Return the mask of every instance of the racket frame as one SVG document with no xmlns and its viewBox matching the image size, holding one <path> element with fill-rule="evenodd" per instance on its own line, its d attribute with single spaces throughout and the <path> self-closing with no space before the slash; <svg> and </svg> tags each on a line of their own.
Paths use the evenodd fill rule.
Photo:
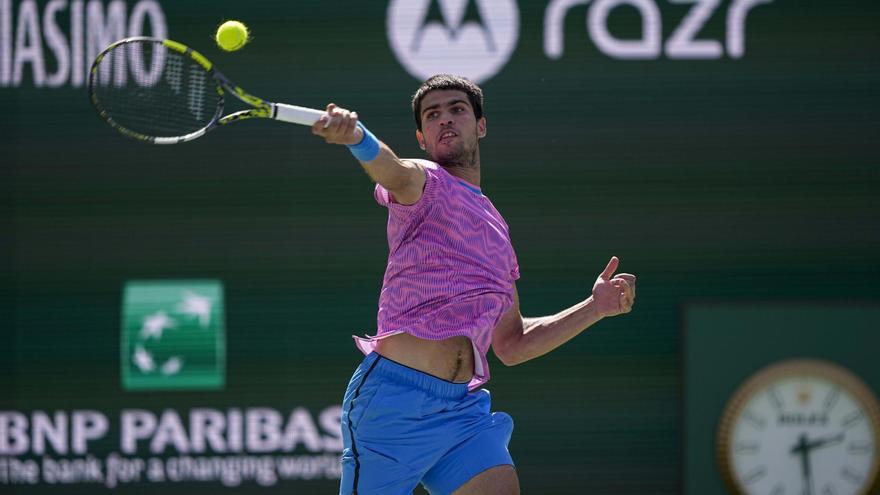
<svg viewBox="0 0 880 495">
<path fill-rule="evenodd" d="M 252 118 L 269 118 L 286 122 L 310 126 L 319 120 L 325 113 L 324 111 L 293 105 L 269 102 L 248 93 L 233 83 L 223 74 L 202 54 L 181 43 L 172 40 L 141 36 L 122 39 L 114 42 L 97 55 L 90 69 L 88 85 L 89 98 L 101 118 L 113 128 L 125 136 L 144 142 L 155 144 L 174 144 L 195 140 L 217 127 L 241 120 Z M 115 121 L 104 108 L 96 94 L 98 83 L 98 67 L 103 59 L 115 49 L 123 45 L 145 42 L 155 43 L 189 58 L 201 66 L 216 83 L 217 93 L 217 108 L 210 122 L 200 129 L 182 136 L 167 137 L 151 136 L 126 128 Z M 238 99 L 254 108 L 238 111 L 221 117 L 226 101 L 226 93 L 230 93 Z"/>
</svg>

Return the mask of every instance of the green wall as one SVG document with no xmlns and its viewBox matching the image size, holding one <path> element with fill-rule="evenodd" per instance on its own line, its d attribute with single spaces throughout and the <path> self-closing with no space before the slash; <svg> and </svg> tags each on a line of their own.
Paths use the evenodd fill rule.
<svg viewBox="0 0 880 495">
<path fill-rule="evenodd" d="M 510 445 L 525 494 L 681 493 L 684 449 L 681 307 L 691 301 L 873 301 L 879 297 L 880 181 L 877 165 L 880 6 L 864 0 L 826 2 L 777 0 L 749 12 L 745 56 L 712 60 L 619 60 L 600 52 L 585 31 L 586 5 L 574 6 L 564 20 L 565 55 L 554 61 L 543 50 L 545 1 L 519 1 L 519 41 L 506 67 L 484 84 L 489 133 L 481 145 L 483 189 L 508 221 L 523 276 L 517 283 L 524 316 L 548 315 L 584 299 L 611 254 L 622 258 L 620 269 L 639 276 L 638 301 L 632 314 L 603 322 L 546 357 L 509 369 L 490 357 L 494 408 L 511 413 L 517 425 Z M 371 198 L 372 184 L 344 148 L 327 145 L 304 128 L 269 122 L 241 122 L 188 144 L 166 147 L 143 145 L 116 135 L 94 113 L 83 86 L 35 87 L 27 64 L 20 85 L 0 87 L 0 283 L 0 411 L 99 409 L 114 421 L 123 408 L 150 410 L 235 407 L 308 408 L 315 416 L 326 406 L 340 403 L 348 378 L 361 357 L 349 335 L 374 331 L 377 301 L 387 254 L 384 211 Z M 386 2 L 301 0 L 286 2 L 161 2 L 170 37 L 194 46 L 248 91 L 269 99 L 319 108 L 331 101 L 356 110 L 371 130 L 403 156 L 419 157 L 408 100 L 419 83 L 395 58 L 386 39 Z M 119 371 L 120 306 L 126 280 L 155 279 L 222 279 L 226 303 L 226 387 L 221 391 L 143 393 L 123 391 Z M 227 18 L 240 18 L 252 29 L 254 40 L 239 53 L 222 53 L 210 40 L 214 27 Z M 621 37 L 639 36 L 637 11 L 622 7 L 610 17 L 610 31 Z M 278 493 L 331 493 L 336 481 L 285 481 L 273 486 Z M 657 0 L 667 40 L 691 7 Z M 698 34 L 700 38 L 724 40 L 728 1 L 724 1 Z M 95 485 L 17 487 L 15 493 L 95 493 Z M 163 493 L 216 492 L 220 483 L 168 484 Z M 109 441 L 95 443 L 94 454 L 102 457 L 118 447 Z M 154 493 L 155 485 L 132 483 L 126 492 Z M 15 29 L 23 3 L 11 1 Z M 853 345 L 878 348 L 877 335 Z M 43 46 L 49 71 L 56 66 L 49 47 Z M 69 8 L 57 15 L 66 34 Z M 42 20 L 48 2 L 37 2 Z"/>
</svg>

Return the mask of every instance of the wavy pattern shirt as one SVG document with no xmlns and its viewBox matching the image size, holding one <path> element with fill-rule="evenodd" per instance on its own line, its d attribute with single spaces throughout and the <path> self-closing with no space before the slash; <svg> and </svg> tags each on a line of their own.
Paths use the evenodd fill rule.
<svg viewBox="0 0 880 495">
<path fill-rule="evenodd" d="M 426 171 L 426 183 L 421 198 L 413 205 L 398 204 L 386 189 L 377 183 L 374 194 L 376 201 L 389 209 L 387 229 L 389 256 L 379 303 L 376 335 L 363 338 L 355 336 L 355 343 L 365 355 L 373 350 L 378 339 L 405 332 L 423 339 L 440 340 L 456 336 L 466 336 L 471 340 L 475 355 L 475 374 L 469 384 L 471 391 L 484 383 L 490 378 L 486 355 L 491 344 L 493 330 L 502 316 L 513 305 L 513 283 L 520 275 L 507 224 L 488 198 L 476 187 L 450 174 L 441 165 L 423 160 L 414 160 Z"/>
</svg>

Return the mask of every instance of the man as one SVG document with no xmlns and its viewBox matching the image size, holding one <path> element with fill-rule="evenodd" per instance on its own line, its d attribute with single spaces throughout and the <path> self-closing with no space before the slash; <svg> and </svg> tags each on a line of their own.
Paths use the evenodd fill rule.
<svg viewBox="0 0 880 495">
<path fill-rule="evenodd" d="M 520 313 L 515 281 L 520 275 L 505 221 L 481 190 L 479 140 L 486 136 L 482 89 L 465 78 L 440 74 L 425 81 L 416 92 L 412 102 L 418 143 L 432 160 L 403 160 L 358 123 L 357 114 L 330 104 L 325 115 L 311 130 L 329 143 L 347 145 L 376 184 L 375 199 L 389 210 L 388 232 L 389 258 L 379 304 L 377 336 L 356 339 L 357 346 L 367 355 L 352 377 L 343 401 L 342 424 L 344 443 L 341 494 L 384 495 L 410 494 L 421 482 L 430 493 L 464 495 L 519 494 L 519 483 L 507 446 L 512 430 L 512 420 L 504 413 L 490 413 L 489 392 L 479 387 L 490 378 L 486 356 L 489 346 L 506 366 L 522 363 L 553 350 L 603 318 L 629 312 L 635 300 L 635 275 L 615 273 L 619 260 L 614 256 L 597 279 L 589 298 L 552 316 L 525 319 Z"/>
</svg>

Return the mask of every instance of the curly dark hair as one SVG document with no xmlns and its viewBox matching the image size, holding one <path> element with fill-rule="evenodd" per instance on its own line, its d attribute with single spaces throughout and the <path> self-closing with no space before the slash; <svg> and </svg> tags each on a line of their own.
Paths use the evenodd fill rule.
<svg viewBox="0 0 880 495">
<path fill-rule="evenodd" d="M 416 124 L 418 130 L 422 131 L 421 114 L 421 103 L 426 94 L 435 90 L 456 90 L 464 92 L 468 97 L 470 104 L 474 111 L 475 116 L 477 120 L 483 117 L 483 93 L 481 88 L 471 81 L 463 77 L 450 74 L 439 74 L 431 77 L 423 82 L 416 91 L 412 99 L 412 105 L 413 113 Z"/>
</svg>

